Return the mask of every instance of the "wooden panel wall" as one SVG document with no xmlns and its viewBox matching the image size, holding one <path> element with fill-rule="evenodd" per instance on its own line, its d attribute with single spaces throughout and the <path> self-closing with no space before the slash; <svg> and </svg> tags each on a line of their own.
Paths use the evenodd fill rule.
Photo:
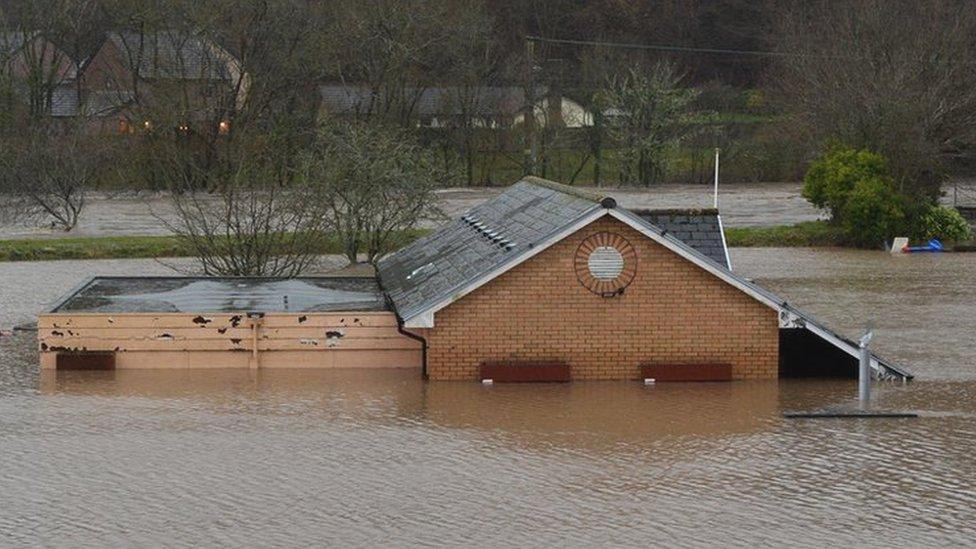
<svg viewBox="0 0 976 549">
<path fill-rule="evenodd" d="M 55 354 L 97 351 L 116 352 L 118 368 L 252 367 L 255 345 L 255 328 L 252 320 L 241 314 L 131 313 L 120 314 L 58 313 L 40 315 L 38 322 L 38 335 L 43 367 L 53 367 Z M 257 334 L 258 366 L 265 367 L 420 367 L 422 359 L 420 343 L 399 333 L 395 316 L 388 312 L 347 313 L 272 313 L 258 320 Z"/>
</svg>

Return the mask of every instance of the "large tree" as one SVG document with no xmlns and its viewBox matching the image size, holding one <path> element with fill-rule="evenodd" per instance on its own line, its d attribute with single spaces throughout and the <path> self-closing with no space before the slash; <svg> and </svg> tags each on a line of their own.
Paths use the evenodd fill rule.
<svg viewBox="0 0 976 549">
<path fill-rule="evenodd" d="M 436 201 L 435 189 L 448 182 L 448 173 L 439 170 L 430 152 L 417 144 L 405 130 L 375 122 L 340 124 L 322 130 L 316 145 L 307 155 L 302 170 L 304 186 L 314 190 L 312 199 L 333 232 L 341 241 L 349 262 L 357 263 L 359 252 L 365 251 L 367 262 L 374 263 L 383 255 L 395 250 L 406 243 L 405 237 L 422 222 L 442 217 Z"/>
<path fill-rule="evenodd" d="M 636 66 L 619 75 L 612 76 L 603 92 L 602 102 L 615 117 L 611 129 L 620 148 L 616 151 L 620 161 L 620 173 L 621 183 L 646 185 L 663 181 L 669 163 L 674 157 L 678 147 L 695 129 L 690 123 L 694 112 L 694 101 L 698 94 L 696 90 L 681 85 L 681 76 L 674 65 L 662 61 L 648 69 Z"/>
<path fill-rule="evenodd" d="M 777 13 L 777 33 L 774 40 L 783 54 L 779 59 L 774 74 L 775 89 L 785 108 L 815 141 L 836 140 L 858 149 L 871 149 L 889 158 L 899 191 L 922 199 L 934 199 L 946 172 L 948 160 L 963 151 L 963 146 L 976 142 L 976 40 L 976 12 L 968 2 L 945 0 L 862 0 L 855 2 L 802 1 L 789 4 Z"/>
</svg>

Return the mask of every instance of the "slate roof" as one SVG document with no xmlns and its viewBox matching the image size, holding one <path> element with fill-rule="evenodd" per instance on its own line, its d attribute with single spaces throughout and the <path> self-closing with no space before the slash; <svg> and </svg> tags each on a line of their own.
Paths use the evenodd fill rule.
<svg viewBox="0 0 976 549">
<path fill-rule="evenodd" d="M 728 262 L 727 251 L 717 210 L 711 209 L 704 210 L 631 210 L 640 218 L 665 231 L 693 248 L 727 269 L 731 268 Z"/>
<path fill-rule="evenodd" d="M 205 38 L 178 32 L 163 31 L 143 34 L 126 31 L 112 33 L 108 36 L 120 49 L 125 62 L 133 64 L 140 77 L 147 78 L 222 80 L 229 77 L 227 69 L 217 52 L 217 46 Z"/>
<path fill-rule="evenodd" d="M 471 209 L 463 217 L 379 261 L 378 270 L 382 285 L 402 318 L 406 318 L 451 294 L 453 290 L 492 269 L 513 259 L 573 221 L 600 207 L 598 196 L 588 196 L 582 193 L 568 193 L 540 183 L 544 180 L 527 177 L 498 196 Z"/>
<path fill-rule="evenodd" d="M 408 318 L 450 295 L 458 288 L 512 259 L 601 206 L 602 196 L 528 176 L 498 196 L 471 209 L 461 218 L 383 259 L 379 264 L 379 275 L 385 290 L 402 318 Z M 665 231 L 724 268 L 729 268 L 716 210 L 685 211 L 663 210 L 659 211 L 636 212 L 641 220 Z"/>
<path fill-rule="evenodd" d="M 77 89 L 73 83 L 66 83 L 57 86 L 52 92 L 51 116 L 58 117 L 65 117 L 76 116 L 79 112 L 79 105 Z"/>
</svg>

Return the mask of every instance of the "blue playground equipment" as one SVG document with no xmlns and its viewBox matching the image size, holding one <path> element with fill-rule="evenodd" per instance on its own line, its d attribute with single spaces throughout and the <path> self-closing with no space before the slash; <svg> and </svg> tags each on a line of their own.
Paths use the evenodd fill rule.
<svg viewBox="0 0 976 549">
<path fill-rule="evenodd" d="M 944 252 L 945 250 L 939 239 L 931 239 L 927 244 L 920 246 L 907 246 L 902 249 L 906 253 L 938 252 Z"/>
</svg>

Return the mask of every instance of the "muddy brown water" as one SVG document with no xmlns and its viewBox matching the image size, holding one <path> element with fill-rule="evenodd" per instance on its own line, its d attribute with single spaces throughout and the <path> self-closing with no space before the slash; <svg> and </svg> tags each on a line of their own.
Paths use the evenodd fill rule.
<svg viewBox="0 0 976 549">
<path fill-rule="evenodd" d="M 919 374 L 915 383 L 876 385 L 875 407 L 919 411 L 917 420 L 786 420 L 780 413 L 851 403 L 856 389 L 854 381 L 783 381 L 645 386 L 619 382 L 485 387 L 472 383 L 425 383 L 412 371 L 163 371 L 38 373 L 32 333 L 0 338 L 0 546 L 375 546 L 379 545 L 524 546 L 876 546 L 909 547 L 972 544 L 976 530 L 976 364 L 972 337 L 976 303 L 970 287 L 976 254 L 892 257 L 880 253 L 831 250 L 733 249 L 734 267 L 851 336 L 870 320 L 876 325 L 878 350 Z M 1 264 L 0 327 L 29 316 L 87 272 L 155 272 L 156 263 L 131 261 Z"/>
</svg>

